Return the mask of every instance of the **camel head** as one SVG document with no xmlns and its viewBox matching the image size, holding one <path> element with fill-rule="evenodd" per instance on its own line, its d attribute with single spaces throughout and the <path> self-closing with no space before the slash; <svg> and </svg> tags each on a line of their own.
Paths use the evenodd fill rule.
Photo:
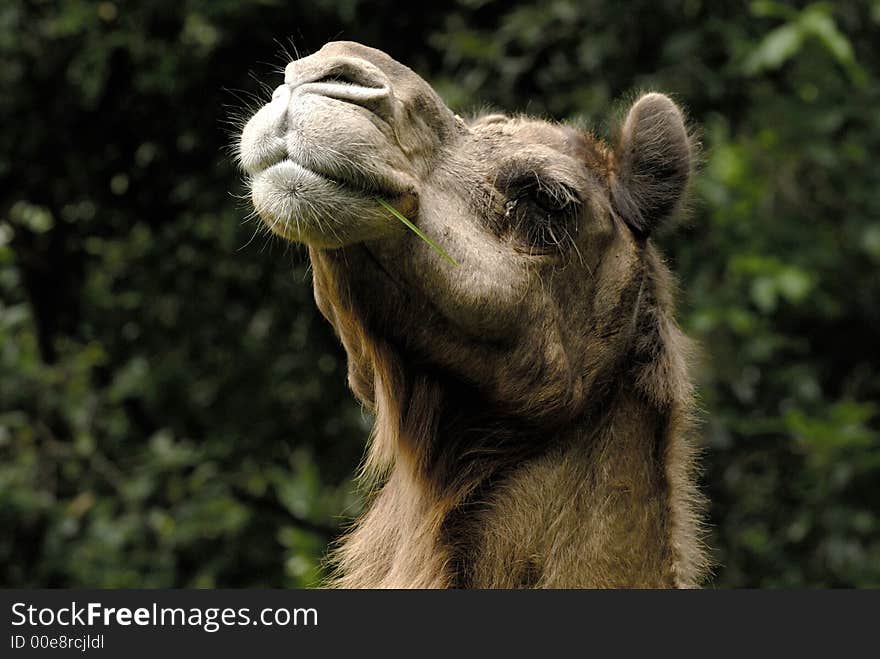
<svg viewBox="0 0 880 659">
<path fill-rule="evenodd" d="M 524 418 L 566 419 L 581 411 L 627 360 L 652 358 L 650 354 L 638 355 L 638 339 L 657 322 L 650 233 L 678 208 L 691 171 L 691 145 L 680 111 L 668 97 L 655 93 L 643 95 L 630 108 L 612 145 L 603 143 L 581 129 L 520 116 L 488 115 L 466 122 L 450 110 L 423 79 L 382 52 L 351 42 L 334 42 L 286 67 L 284 82 L 242 130 L 240 160 L 248 176 L 254 207 L 268 227 L 282 238 L 307 245 L 314 268 L 316 301 L 342 338 L 349 356 L 349 380 L 356 394 L 368 405 L 376 405 L 376 351 L 398 356 L 400 363 L 479 393 L 482 399 Z M 393 205 L 455 260 L 454 267 L 382 206 L 377 197 Z"/>
</svg>

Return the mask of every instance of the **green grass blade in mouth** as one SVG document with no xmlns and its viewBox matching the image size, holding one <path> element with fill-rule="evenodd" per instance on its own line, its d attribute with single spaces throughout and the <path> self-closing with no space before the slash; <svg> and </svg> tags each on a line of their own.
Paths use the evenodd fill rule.
<svg viewBox="0 0 880 659">
<path fill-rule="evenodd" d="M 460 266 L 453 258 L 434 242 L 407 218 L 388 202 L 379 197 L 375 197 L 376 201 L 387 210 L 395 217 L 418 236 L 441 256 L 456 268 Z"/>
</svg>

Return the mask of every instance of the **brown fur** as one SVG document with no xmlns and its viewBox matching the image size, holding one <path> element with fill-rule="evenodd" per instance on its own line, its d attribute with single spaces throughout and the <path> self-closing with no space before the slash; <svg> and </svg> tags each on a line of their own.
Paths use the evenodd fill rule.
<svg viewBox="0 0 880 659">
<path fill-rule="evenodd" d="M 532 427 L 496 412 L 477 393 L 429 372 L 405 367 L 398 352 L 367 332 L 350 301 L 337 293 L 328 301 L 325 283 L 341 279 L 328 272 L 327 254 L 314 253 L 316 294 L 323 310 L 328 310 L 352 360 L 352 387 L 375 412 L 376 421 L 362 477 L 372 499 L 367 513 L 341 541 L 331 558 L 336 572 L 331 584 L 337 587 L 695 587 L 701 583 L 707 568 L 700 530 L 701 497 L 695 487 L 695 453 L 690 432 L 691 386 L 686 372 L 691 346 L 670 317 L 670 275 L 650 246 L 647 258 L 650 268 L 639 332 L 630 339 L 638 352 L 614 371 L 621 381 L 635 385 L 632 390 L 611 385 L 594 409 L 561 428 Z"/>
<path fill-rule="evenodd" d="M 244 132 L 241 157 L 254 181 L 255 203 L 275 232 L 309 244 L 317 305 L 336 330 L 348 354 L 350 387 L 376 418 L 361 476 L 369 498 L 367 510 L 331 553 L 334 587 L 695 587 L 707 570 L 700 529 L 701 498 L 696 490 L 691 426 L 692 392 L 687 365 L 692 349 L 673 319 L 672 278 L 648 237 L 656 226 L 676 214 L 689 179 L 693 148 L 679 109 L 665 96 L 647 93 L 633 105 L 614 146 L 575 129 L 522 117 L 488 116 L 466 123 L 447 110 L 422 79 L 381 52 L 342 42 L 292 64 L 279 101 L 261 111 Z M 460 260 L 461 268 L 451 269 L 420 241 L 383 217 L 357 188 L 372 184 Z M 369 163 L 327 129 L 336 123 L 376 148 Z M 316 176 L 292 165 L 263 169 L 285 154 L 289 160 L 305 159 Z M 308 103 L 324 108 L 318 123 Z M 317 156 L 332 144 L 326 162 Z M 333 208 L 329 218 L 314 209 Z"/>
</svg>

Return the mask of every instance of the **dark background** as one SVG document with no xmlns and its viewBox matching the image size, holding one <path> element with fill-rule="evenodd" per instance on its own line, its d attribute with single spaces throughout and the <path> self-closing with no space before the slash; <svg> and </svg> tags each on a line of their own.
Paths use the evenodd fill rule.
<svg viewBox="0 0 880 659">
<path fill-rule="evenodd" d="M 298 586 L 315 584 L 326 544 L 361 505 L 351 480 L 370 424 L 345 388 L 344 354 L 314 307 L 304 251 L 258 235 L 230 150 L 237 120 L 279 83 L 288 52 L 310 53 L 331 39 L 352 39 L 381 48 L 424 75 L 457 112 L 491 108 L 581 121 L 605 134 L 620 101 L 639 89 L 666 90 L 683 104 L 702 133 L 705 157 L 686 223 L 658 237 L 682 283 L 680 319 L 705 350 L 699 371 L 705 475 L 718 587 L 880 586 L 880 172 L 873 160 L 880 154 L 880 2 L 803 3 L 667 1 L 609 2 L 459 0 L 442 6 L 358 0 L 303 2 L 188 0 L 119 3 L 5 1 L 0 16 L 0 586 Z"/>
</svg>

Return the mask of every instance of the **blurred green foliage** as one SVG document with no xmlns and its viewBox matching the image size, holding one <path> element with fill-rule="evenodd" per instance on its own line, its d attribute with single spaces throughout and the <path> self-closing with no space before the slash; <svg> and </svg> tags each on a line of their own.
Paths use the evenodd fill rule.
<svg viewBox="0 0 880 659">
<path fill-rule="evenodd" d="M 658 238 L 682 282 L 682 323 L 705 347 L 699 377 L 706 449 L 704 485 L 710 499 L 716 587 L 880 586 L 880 168 L 870 159 L 880 153 L 880 1 L 829 3 L 553 0 L 537 3 L 463 0 L 440 7 L 376 1 L 184 0 L 129 3 L 30 0 L 3 3 L 0 15 L 0 445 L 0 586 L 297 586 L 315 584 L 326 544 L 360 505 L 350 480 L 370 424 L 345 388 L 344 354 L 314 309 L 303 251 L 254 237 L 242 186 L 227 148 L 234 140 L 234 119 L 279 81 L 286 49 L 310 53 L 327 40 L 346 38 L 378 46 L 422 73 L 459 112 L 492 108 L 577 120 L 609 135 L 622 100 L 647 87 L 668 91 L 685 105 L 703 140 L 703 162 L 690 214 L 682 225 Z"/>
</svg>

